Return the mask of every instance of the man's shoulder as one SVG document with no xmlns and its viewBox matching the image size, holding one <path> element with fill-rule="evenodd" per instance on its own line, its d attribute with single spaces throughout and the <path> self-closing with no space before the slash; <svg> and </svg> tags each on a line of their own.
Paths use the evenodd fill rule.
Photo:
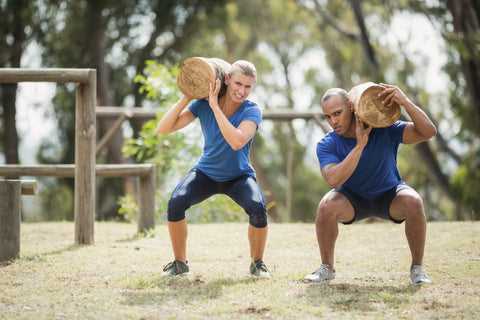
<svg viewBox="0 0 480 320">
<path fill-rule="evenodd" d="M 254 102 L 249 100 L 245 100 L 243 105 L 243 109 L 241 113 L 241 117 L 253 117 L 261 119 L 263 118 L 263 116 L 261 108 Z"/>
<path fill-rule="evenodd" d="M 244 101 L 244 104 L 245 110 L 252 109 L 258 109 L 261 113 L 261 110 L 257 103 L 256 103 L 252 101 L 247 99 L 247 100 Z"/>
<path fill-rule="evenodd" d="M 206 99 L 197 99 L 192 102 L 192 106 L 194 105 L 199 106 L 208 105 L 208 100 Z"/>
<path fill-rule="evenodd" d="M 197 110 L 202 107 L 207 106 L 208 106 L 208 100 L 204 99 L 195 99 L 197 100 L 193 100 L 189 106 L 189 109 L 192 110 Z"/>
<path fill-rule="evenodd" d="M 339 136 L 333 131 L 329 131 L 317 144 L 319 145 L 335 143 L 339 138 Z"/>
</svg>

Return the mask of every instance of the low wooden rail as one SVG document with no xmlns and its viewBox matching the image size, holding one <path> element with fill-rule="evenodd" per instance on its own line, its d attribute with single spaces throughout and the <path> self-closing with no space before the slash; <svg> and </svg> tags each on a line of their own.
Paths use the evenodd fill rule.
<svg viewBox="0 0 480 320">
<path fill-rule="evenodd" d="M 154 227 L 155 199 L 155 166 L 152 164 L 96 164 L 95 171 L 96 176 L 107 177 L 118 177 L 139 176 L 139 206 L 138 231 L 143 232 Z M 63 177 L 75 177 L 75 164 L 63 164 L 61 165 L 0 165 L 0 176 L 8 177 L 11 176 L 40 176 Z"/>
</svg>

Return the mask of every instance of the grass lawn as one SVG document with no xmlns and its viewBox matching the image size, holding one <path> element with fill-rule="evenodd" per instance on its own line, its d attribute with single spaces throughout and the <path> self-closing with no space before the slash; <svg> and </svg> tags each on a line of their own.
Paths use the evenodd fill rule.
<svg viewBox="0 0 480 320">
<path fill-rule="evenodd" d="M 275 276 L 270 280 L 253 280 L 248 275 L 249 258 L 247 236 L 247 224 L 221 224 L 191 225 L 189 229 L 189 258 L 192 274 L 189 278 L 165 279 L 160 277 L 162 266 L 172 258 L 166 225 L 158 225 L 154 237 L 135 238 L 136 225 L 113 223 L 95 223 L 95 246 L 73 246 L 73 223 L 42 223 L 22 224 L 21 257 L 12 263 L 0 265 L 0 319 L 262 319 L 312 319 L 316 318 L 339 319 L 480 319 L 480 222 L 429 222 L 425 263 L 434 283 L 420 288 L 410 287 L 408 275 L 410 257 L 402 226 L 386 222 L 341 226 L 336 251 L 337 278 L 328 285 L 315 285 L 303 283 L 301 278 L 319 266 L 320 260 L 312 224 L 271 224 L 265 260 Z"/>
</svg>

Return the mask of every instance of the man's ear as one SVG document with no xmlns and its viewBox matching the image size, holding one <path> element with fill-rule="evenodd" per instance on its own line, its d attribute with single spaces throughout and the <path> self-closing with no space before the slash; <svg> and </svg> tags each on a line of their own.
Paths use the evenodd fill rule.
<svg viewBox="0 0 480 320">
<path fill-rule="evenodd" d="M 351 112 L 354 112 L 354 106 L 352 101 L 350 100 L 348 100 L 348 105 Z"/>
<path fill-rule="evenodd" d="M 224 81 L 225 85 L 227 85 L 228 87 L 231 77 L 231 76 L 228 72 L 227 74 L 226 72 Z"/>
</svg>

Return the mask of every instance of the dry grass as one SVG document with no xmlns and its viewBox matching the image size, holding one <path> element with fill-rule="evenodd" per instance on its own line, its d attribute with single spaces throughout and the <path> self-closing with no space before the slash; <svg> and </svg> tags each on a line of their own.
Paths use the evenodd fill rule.
<svg viewBox="0 0 480 320">
<path fill-rule="evenodd" d="M 299 280 L 318 266 L 319 260 L 313 225 L 293 224 L 271 225 L 269 241 L 265 260 L 275 275 L 273 279 L 255 281 L 248 277 L 248 247 L 246 237 L 247 224 L 191 225 L 189 232 L 189 254 L 192 277 L 180 279 L 162 279 L 160 275 L 161 267 L 172 257 L 166 227 L 158 225 L 155 237 L 135 238 L 135 225 L 115 223 L 96 223 L 96 245 L 87 247 L 73 246 L 73 225 L 69 223 L 22 224 L 22 249 L 21 258 L 10 264 L 0 266 L 0 319 L 222 319 L 311 319 L 319 317 L 357 319 L 436 319 L 441 318 L 480 319 L 480 223 L 430 223 L 425 263 L 435 283 L 421 288 L 410 287 L 408 280 L 409 254 L 402 227 L 388 223 L 362 224 L 341 227 L 337 248 L 337 279 L 328 286 L 305 284 Z"/>
</svg>

